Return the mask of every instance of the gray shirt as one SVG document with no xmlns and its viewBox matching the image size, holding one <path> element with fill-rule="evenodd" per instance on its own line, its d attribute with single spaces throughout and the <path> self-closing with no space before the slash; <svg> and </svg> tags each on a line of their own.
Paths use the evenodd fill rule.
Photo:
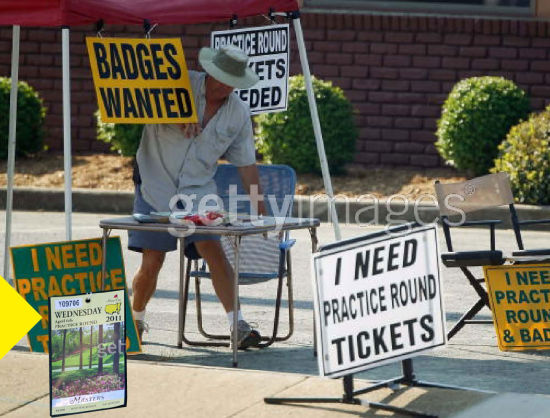
<svg viewBox="0 0 550 418">
<path fill-rule="evenodd" d="M 158 211 L 170 211 L 169 201 L 177 194 L 192 196 L 193 204 L 192 210 L 196 211 L 199 200 L 206 195 L 216 193 L 216 187 L 213 179 L 216 169 L 218 159 L 223 158 L 238 167 L 255 164 L 255 152 L 249 107 L 235 94 L 231 94 L 226 101 L 203 129 L 200 135 L 190 138 L 184 137 L 179 125 L 171 124 L 145 125 L 137 154 L 137 161 L 142 182 L 141 191 L 145 201 Z M 205 74 L 189 70 L 189 75 L 196 108 L 201 126 L 203 119 L 206 103 L 205 94 Z"/>
</svg>

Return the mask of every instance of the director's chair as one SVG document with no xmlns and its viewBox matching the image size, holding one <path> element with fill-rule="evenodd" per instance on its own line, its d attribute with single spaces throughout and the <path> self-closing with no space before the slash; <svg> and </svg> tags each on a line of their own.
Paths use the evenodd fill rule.
<svg viewBox="0 0 550 418">
<path fill-rule="evenodd" d="M 502 265 L 505 261 L 502 251 L 496 249 L 495 234 L 495 226 L 503 221 L 486 219 L 478 220 L 467 220 L 469 214 L 487 208 L 513 204 L 513 198 L 505 172 L 478 177 L 464 182 L 448 184 L 441 184 L 438 180 L 435 185 L 435 189 L 440 213 L 440 222 L 443 229 L 448 252 L 440 254 L 443 264 L 448 267 L 460 269 L 479 297 L 477 302 L 467 310 L 448 333 L 447 338 L 450 339 L 467 324 L 491 324 L 492 320 L 479 320 L 473 319 L 484 306 L 490 307 L 487 293 L 483 285 L 484 279 L 478 278 L 471 272 L 471 268 L 492 265 Z M 451 227 L 472 227 L 489 226 L 489 250 L 483 250 L 455 251 L 452 240 Z"/>
</svg>

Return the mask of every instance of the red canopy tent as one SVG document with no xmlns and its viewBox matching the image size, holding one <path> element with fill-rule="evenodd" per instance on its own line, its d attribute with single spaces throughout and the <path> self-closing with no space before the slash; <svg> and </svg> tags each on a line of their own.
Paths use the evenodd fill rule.
<svg viewBox="0 0 550 418">
<path fill-rule="evenodd" d="M 298 10 L 298 4 L 296 0 L 241 0 L 235 1 L 225 0 L 85 0 L 3 0 L 0 4 L 0 25 L 41 26 L 73 26 L 94 23 L 101 19 L 106 23 L 115 24 L 141 24 L 147 18 L 151 23 L 164 24 L 189 24 L 228 20 L 234 15 L 241 17 L 254 16 L 268 13 L 270 8 L 278 12 L 289 12 Z"/>
<path fill-rule="evenodd" d="M 69 27 L 93 23 L 100 21 L 111 24 L 143 24 L 146 19 L 151 24 L 189 24 L 219 21 L 228 21 L 235 16 L 239 18 L 267 14 L 271 12 L 292 18 L 297 40 L 302 68 L 306 84 L 313 125 L 326 191 L 329 198 L 331 213 L 336 239 L 340 240 L 340 232 L 333 199 L 333 194 L 312 85 L 298 9 L 300 0 L 237 0 L 111 0 L 3 0 L 0 4 L 0 25 L 13 25 L 10 109 L 10 118 L 8 142 L 8 178 L 6 212 L 6 226 L 4 260 L 4 277 L 9 278 L 9 259 L 8 255 L 11 233 L 11 218 L 13 199 L 13 184 L 15 157 L 17 96 L 20 26 L 62 27 L 63 110 L 65 171 L 65 204 L 66 238 L 71 239 L 71 214 L 72 210 L 71 187 L 70 77 L 69 58 Z"/>
</svg>

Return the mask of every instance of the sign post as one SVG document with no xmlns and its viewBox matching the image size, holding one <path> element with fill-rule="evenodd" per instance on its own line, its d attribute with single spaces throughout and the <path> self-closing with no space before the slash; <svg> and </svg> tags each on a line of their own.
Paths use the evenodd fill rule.
<svg viewBox="0 0 550 418">
<path fill-rule="evenodd" d="M 433 416 L 425 413 L 359 399 L 358 395 L 396 384 L 457 389 L 457 387 L 416 380 L 414 373 L 412 358 L 436 347 L 445 345 L 445 319 L 442 300 L 437 233 L 436 225 L 422 226 L 413 223 L 391 228 L 383 231 L 323 246 L 313 257 L 314 308 L 319 369 L 321 375 L 334 378 L 343 377 L 344 394 L 342 398 L 265 398 L 266 403 L 294 403 L 298 402 L 362 404 L 374 408 L 416 416 Z M 353 374 L 396 361 L 402 361 L 402 375 L 359 390 L 353 388 Z"/>
</svg>

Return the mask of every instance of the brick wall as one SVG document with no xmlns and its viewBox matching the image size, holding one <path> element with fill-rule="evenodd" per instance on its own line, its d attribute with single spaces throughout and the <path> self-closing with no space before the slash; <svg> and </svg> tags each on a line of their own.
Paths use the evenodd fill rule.
<svg viewBox="0 0 550 418">
<path fill-rule="evenodd" d="M 542 110 L 550 100 L 550 55 L 550 24 L 541 22 L 456 18 L 326 14 L 302 14 L 302 24 L 312 73 L 343 88 L 356 109 L 356 120 L 360 135 L 354 162 L 367 166 L 390 165 L 432 167 L 443 164 L 434 147 L 436 122 L 440 114 L 441 105 L 454 84 L 465 77 L 484 75 L 501 75 L 515 81 L 531 95 L 533 110 Z M 47 143 L 53 150 L 62 149 L 61 63 L 61 34 L 59 30 L 27 28 L 21 30 L 20 79 L 27 81 L 40 92 L 48 108 L 46 123 L 48 132 Z M 96 101 L 83 37 L 95 35 L 91 26 L 71 31 L 71 51 L 73 150 L 77 152 L 106 151 L 106 145 L 95 140 L 95 127 L 92 115 L 96 108 Z M 199 47 L 208 45 L 210 30 L 227 29 L 227 24 L 183 25 L 162 26 L 154 30 L 154 36 L 181 36 L 189 67 L 196 70 Z M 10 74 L 11 28 L 1 27 L 0 32 L 0 76 Z M 106 36 L 142 36 L 142 30 L 136 26 L 107 26 Z M 294 42 L 292 46 L 291 73 L 301 72 L 297 49 Z M 249 19 L 244 24 L 265 24 L 264 19 Z"/>
</svg>

